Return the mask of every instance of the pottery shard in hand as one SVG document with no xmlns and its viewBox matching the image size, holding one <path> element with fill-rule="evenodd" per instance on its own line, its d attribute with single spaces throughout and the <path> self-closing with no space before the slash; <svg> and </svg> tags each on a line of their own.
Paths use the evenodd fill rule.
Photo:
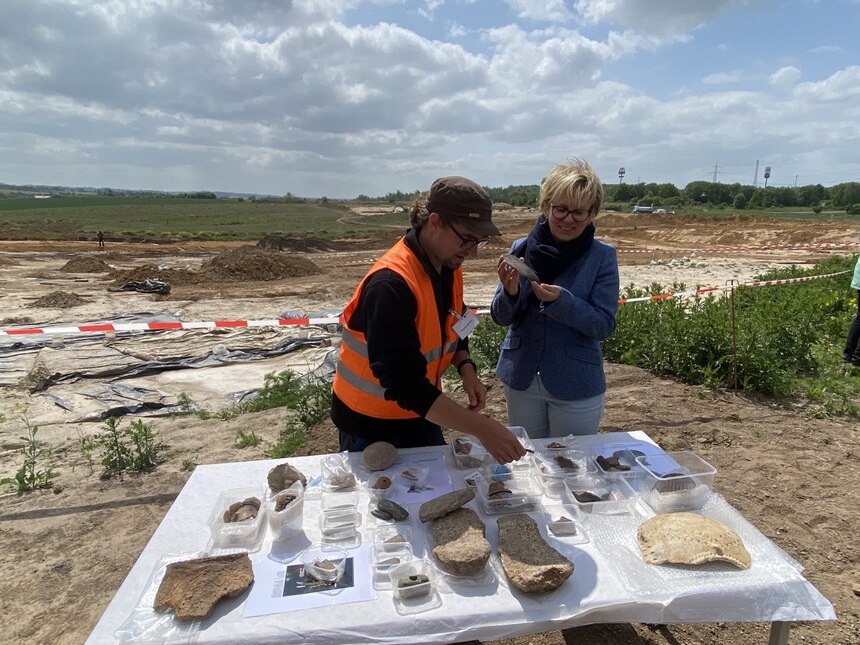
<svg viewBox="0 0 860 645">
<path fill-rule="evenodd" d="M 520 275 L 529 281 L 540 282 L 540 279 L 533 269 L 532 269 L 521 260 L 512 254 L 508 254 L 503 257 L 503 261 L 517 271 Z"/>
<path fill-rule="evenodd" d="M 232 598 L 242 593 L 253 583 L 254 577 L 251 562 L 246 552 L 229 554 L 184 561 L 169 564 L 157 591 L 153 606 L 156 611 L 174 610 L 176 618 L 180 620 L 202 619 L 208 617 L 217 602 L 223 598 Z"/>
<path fill-rule="evenodd" d="M 655 516 L 644 522 L 637 531 L 637 540 L 644 562 L 655 564 L 672 563 L 694 565 L 714 561 L 724 561 L 743 569 L 749 568 L 751 564 L 751 557 L 738 535 L 718 521 L 693 513 L 669 513 Z"/>
<path fill-rule="evenodd" d="M 287 488 L 297 481 L 301 481 L 304 488 L 307 484 L 307 479 L 303 473 L 293 466 L 288 463 L 284 463 L 276 466 L 270 470 L 267 477 L 267 481 L 270 489 L 275 493 L 279 492 Z"/>
<path fill-rule="evenodd" d="M 367 446 L 362 452 L 362 462 L 365 467 L 372 471 L 376 471 L 383 470 L 393 464 L 397 458 L 397 450 L 395 446 L 388 442 L 378 441 Z"/>
<path fill-rule="evenodd" d="M 525 513 L 500 516 L 497 521 L 499 532 L 499 553 L 504 571 L 507 577 L 516 588 L 524 592 L 546 592 L 558 588 L 573 573 L 574 565 L 560 553 L 545 542 L 535 521 Z"/>
</svg>

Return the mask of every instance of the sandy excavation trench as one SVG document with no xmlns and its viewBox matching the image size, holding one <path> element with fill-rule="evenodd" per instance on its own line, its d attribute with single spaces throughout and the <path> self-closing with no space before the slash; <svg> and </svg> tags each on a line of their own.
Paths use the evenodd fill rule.
<svg viewBox="0 0 860 645">
<path fill-rule="evenodd" d="M 74 449 L 79 434 L 99 431 L 98 416 L 110 406 L 93 393 L 114 387 L 108 402 L 159 401 L 169 407 L 181 393 L 214 412 L 231 404 L 230 395 L 259 386 L 265 373 L 289 368 L 298 371 L 323 369 L 333 329 L 313 328 L 172 332 L 46 343 L 34 351 L 24 346 L 16 356 L 0 355 L 2 476 L 16 468 L 22 427 L 17 418 L 22 405 L 43 439 L 66 451 L 59 458 L 61 492 L 0 497 L 0 556 L 7 566 L 22 562 L 44 582 L 37 587 L 13 580 L 1 598 L 0 641 L 76 643 L 85 639 L 189 474 L 179 469 L 183 458 L 205 463 L 263 458 L 262 447 L 240 450 L 234 444 L 237 429 L 253 429 L 271 444 L 282 426 L 284 413 L 274 410 L 216 424 L 192 417 L 159 416 L 151 421 L 176 454 L 151 475 L 104 482 L 88 472 Z M 856 590 L 860 574 L 855 534 L 860 521 L 857 487 L 837 499 L 816 474 L 820 460 L 837 464 L 841 476 L 859 476 L 857 425 L 842 419 L 808 419 L 801 408 L 787 411 L 751 401 L 657 379 L 636 368 L 608 366 L 610 386 L 604 430 L 644 429 L 667 448 L 695 450 L 720 469 L 719 491 L 807 569 L 807 577 L 837 606 L 838 622 L 794 628 L 809 643 L 850 643 L 860 638 Z M 108 271 L 72 272 L 62 270 L 70 260 L 96 260 L 128 274 L 147 264 L 198 275 L 206 262 L 241 245 L 205 243 L 167 245 L 111 244 L 101 254 L 91 242 L 0 242 L 1 325 L 44 326 L 110 319 L 135 313 L 150 313 L 188 321 L 269 319 L 289 314 L 339 312 L 372 260 L 387 247 L 389 240 L 356 248 L 298 252 L 294 255 L 317 266 L 318 273 L 252 281 L 176 279 L 169 296 L 114 291 L 116 278 Z M 731 279 L 746 281 L 774 266 L 813 263 L 828 251 L 760 249 L 768 245 L 857 241 L 854 224 L 773 223 L 740 218 L 703 223 L 679 218 L 602 215 L 597 234 L 621 248 L 657 251 L 619 254 L 621 285 L 682 282 L 687 286 L 719 286 Z M 573 634 L 557 632 L 507 641 L 518 645 L 559 643 L 589 637 L 612 643 L 751 643 L 764 641 L 767 626 L 759 625 L 673 627 L 665 633 L 642 626 L 593 627 Z M 271 349 L 288 339 L 308 342 L 306 347 L 273 357 L 121 378 L 81 378 L 32 392 L 25 385 L 46 376 L 89 370 L 97 373 L 140 362 L 251 349 Z M 483 250 L 465 265 L 466 301 L 476 307 L 488 306 L 496 285 L 495 262 L 509 242 L 528 231 L 534 214 L 518 213 L 502 217 L 504 242 Z M 336 449 L 331 423 L 324 423 L 303 448 L 308 455 Z M 490 414 L 505 418 L 501 387 L 491 388 Z M 676 260 L 687 257 L 690 264 L 650 265 L 651 259 Z M 725 246 L 748 247 L 746 251 L 708 251 Z M 664 394 L 658 402 L 652 395 L 656 387 Z"/>
</svg>

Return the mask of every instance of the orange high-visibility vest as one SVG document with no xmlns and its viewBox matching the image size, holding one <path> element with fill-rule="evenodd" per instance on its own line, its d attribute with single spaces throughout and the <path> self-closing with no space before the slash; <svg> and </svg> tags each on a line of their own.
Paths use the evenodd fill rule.
<svg viewBox="0 0 860 645">
<path fill-rule="evenodd" d="M 416 329 L 420 340 L 420 349 L 427 363 L 426 378 L 441 390 L 441 376 L 450 363 L 459 340 L 452 328 L 457 319 L 451 312 L 446 316 L 444 334 L 440 334 L 438 310 L 431 281 L 420 260 L 401 239 L 373 265 L 357 288 L 343 312 L 343 327 L 341 348 L 332 390 L 352 410 L 368 416 L 384 419 L 406 419 L 419 418 L 417 414 L 401 407 L 395 402 L 384 398 L 385 390 L 371 371 L 365 335 L 349 328 L 349 322 L 356 307 L 364 285 L 372 274 L 381 269 L 392 269 L 406 281 L 417 301 Z M 463 312 L 463 285 L 462 268 L 454 270 L 451 310 Z"/>
</svg>

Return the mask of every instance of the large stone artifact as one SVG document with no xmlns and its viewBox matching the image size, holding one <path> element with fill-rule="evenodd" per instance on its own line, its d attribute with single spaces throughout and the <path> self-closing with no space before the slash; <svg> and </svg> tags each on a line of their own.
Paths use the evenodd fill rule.
<svg viewBox="0 0 860 645">
<path fill-rule="evenodd" d="M 724 561 L 743 569 L 749 568 L 751 564 L 751 557 L 738 535 L 718 521 L 693 513 L 682 512 L 657 515 L 644 522 L 637 531 L 637 541 L 644 561 L 653 564 L 669 563 L 695 565 L 713 561 Z"/>
<path fill-rule="evenodd" d="M 468 488 L 464 488 L 447 493 L 437 497 L 422 504 L 419 508 L 419 518 L 422 523 L 441 517 L 461 507 L 470 501 L 475 497 L 475 490 Z"/>
<path fill-rule="evenodd" d="M 182 561 L 169 564 L 157 591 L 153 607 L 157 611 L 174 610 L 175 617 L 180 620 L 202 619 L 208 617 L 213 608 L 220 599 L 236 597 L 250 587 L 254 579 L 251 562 L 246 552 L 229 554 Z"/>
<path fill-rule="evenodd" d="M 362 452 L 362 463 L 368 470 L 375 471 L 383 470 L 394 464 L 397 459 L 397 448 L 389 442 L 379 441 L 369 444 Z"/>
<path fill-rule="evenodd" d="M 499 531 L 499 552 L 504 572 L 512 584 L 519 590 L 529 593 L 552 591 L 562 585 L 566 579 L 572 575 L 574 566 L 570 561 L 544 541 L 535 521 L 525 513 L 500 516 L 497 520 Z"/>
<path fill-rule="evenodd" d="M 268 485 L 272 492 L 277 493 L 288 488 L 297 481 L 301 481 L 303 487 L 307 487 L 307 478 L 303 473 L 293 466 L 286 462 L 276 466 L 269 471 L 267 478 Z"/>
<path fill-rule="evenodd" d="M 455 576 L 474 576 L 482 572 L 491 553 L 491 546 L 485 537 L 485 526 L 476 512 L 469 508 L 457 508 L 457 509 L 431 522 L 431 529 L 434 546 L 431 552 L 443 570 Z"/>
</svg>

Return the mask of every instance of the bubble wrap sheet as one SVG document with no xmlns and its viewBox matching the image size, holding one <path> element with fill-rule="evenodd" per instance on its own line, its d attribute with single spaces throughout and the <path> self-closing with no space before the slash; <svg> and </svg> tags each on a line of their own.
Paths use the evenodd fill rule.
<svg viewBox="0 0 860 645">
<path fill-rule="evenodd" d="M 622 516 L 592 516 L 584 520 L 595 545 L 612 567 L 613 571 L 630 594 L 642 602 L 661 605 L 665 622 L 692 622 L 703 620 L 685 599 L 694 595 L 701 597 L 703 592 L 714 595 L 714 602 L 728 613 L 743 612 L 743 606 L 750 603 L 751 594 L 738 593 L 738 589 L 761 590 L 779 588 L 778 592 L 754 595 L 756 608 L 764 613 L 773 612 L 773 620 L 786 621 L 821 619 L 832 613 L 832 607 L 817 594 L 811 593 L 811 587 L 802 575 L 802 566 L 765 536 L 726 502 L 722 496 L 714 493 L 698 513 L 720 522 L 738 534 L 752 558 L 751 568 L 743 570 L 725 562 L 712 562 L 699 565 L 658 565 L 646 563 L 642 558 L 636 539 L 638 527 L 655 514 L 642 502 L 638 504 L 636 513 Z"/>
</svg>

